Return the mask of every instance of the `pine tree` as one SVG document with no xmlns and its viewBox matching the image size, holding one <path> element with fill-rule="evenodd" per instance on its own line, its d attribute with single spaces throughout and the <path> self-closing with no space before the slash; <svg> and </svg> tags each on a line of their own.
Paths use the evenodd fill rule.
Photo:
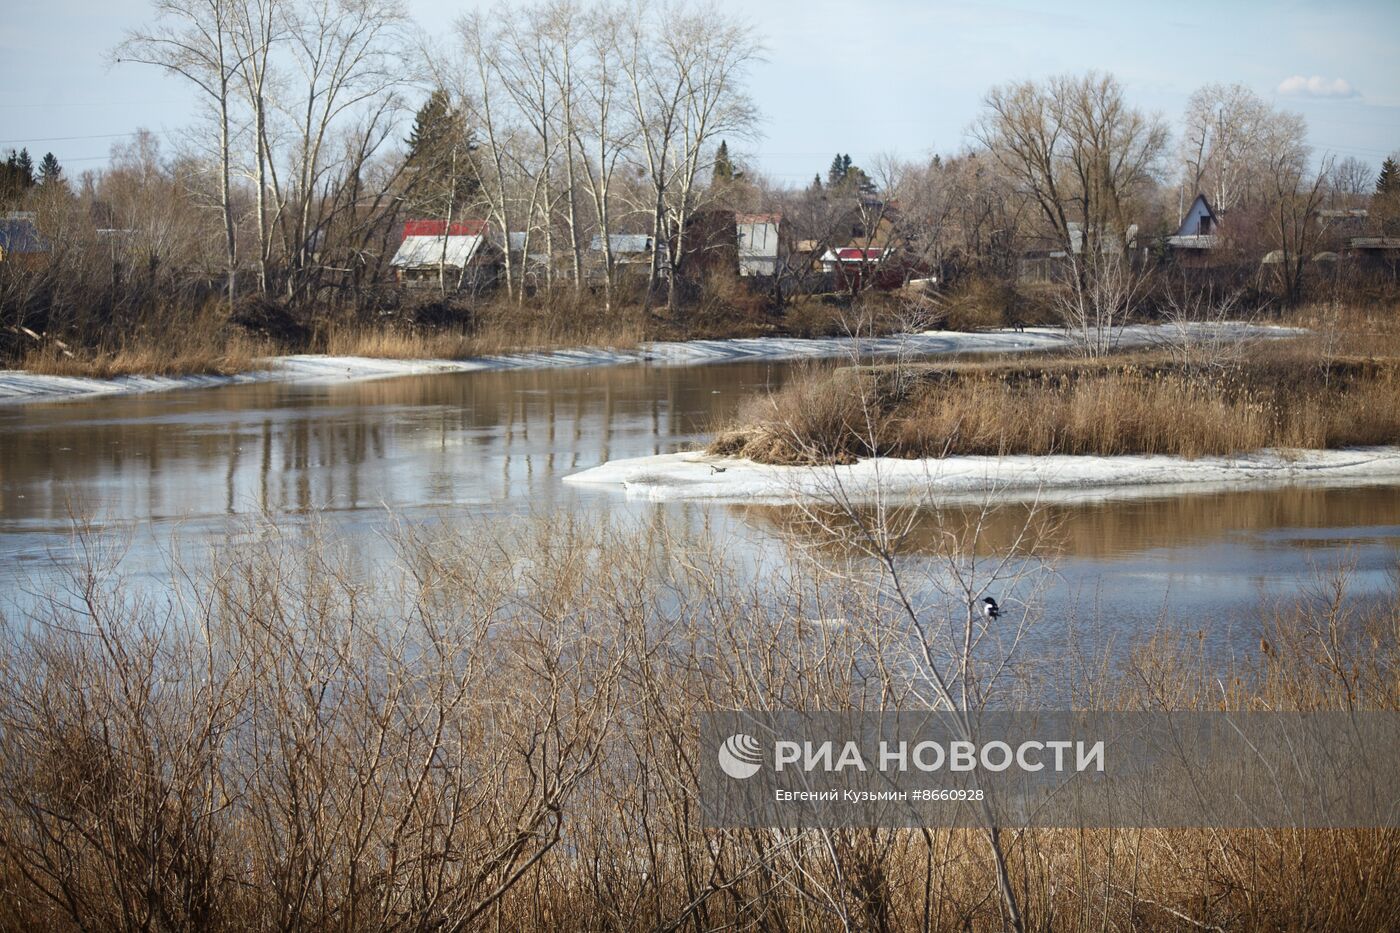
<svg viewBox="0 0 1400 933">
<path fill-rule="evenodd" d="M 19 199 L 27 189 L 33 186 L 32 167 L 26 150 L 23 154 L 11 150 L 4 162 L 0 164 L 0 199 L 8 204 Z"/>
<path fill-rule="evenodd" d="M 461 207 L 471 201 L 479 188 L 479 182 L 470 167 L 471 154 L 475 147 L 462 110 L 454 107 L 446 91 L 436 88 L 417 112 L 407 143 L 406 167 L 409 175 L 408 202 L 410 210 L 437 216 L 456 215 Z"/>
<path fill-rule="evenodd" d="M 1384 236 L 1400 236 L 1400 165 L 1393 156 L 1384 160 L 1376 185 L 1376 192 L 1371 205 L 1371 215 L 1373 223 Z"/>
<path fill-rule="evenodd" d="M 447 93 L 441 89 L 436 89 L 430 95 L 428 99 L 418 110 L 407 143 L 409 147 L 409 163 L 420 162 L 429 156 L 440 144 L 449 125 L 452 109 Z"/>
<path fill-rule="evenodd" d="M 1400 167 L 1394 157 L 1390 157 L 1384 160 L 1376 185 L 1376 194 L 1382 196 L 1400 193 Z"/>
<path fill-rule="evenodd" d="M 843 182 L 851 166 L 851 161 L 849 155 L 842 156 L 839 152 L 834 158 L 828 172 L 828 187 L 837 187 Z"/>
<path fill-rule="evenodd" d="M 34 176 L 34 166 L 31 158 L 28 152 L 27 148 L 22 148 L 17 158 L 16 166 L 19 171 L 22 182 L 25 187 L 32 187 L 35 181 Z"/>
<path fill-rule="evenodd" d="M 828 187 L 848 194 L 852 192 L 871 194 L 876 190 L 874 183 L 863 169 L 853 164 L 850 154 L 839 154 L 834 158 L 828 173 Z"/>
<path fill-rule="evenodd" d="M 726 141 L 722 140 L 716 152 L 713 174 L 713 183 L 721 183 L 733 181 L 743 178 L 743 173 L 737 170 L 730 156 Z"/>
<path fill-rule="evenodd" d="M 58 161 L 52 152 L 47 152 L 39 163 L 39 183 L 46 187 L 61 182 L 62 169 Z"/>
<path fill-rule="evenodd" d="M 820 173 L 814 175 L 814 179 L 810 189 L 813 193 L 820 193 L 823 189 L 823 185 Z"/>
<path fill-rule="evenodd" d="M 877 189 L 873 181 L 863 169 L 853 166 L 848 172 L 845 180 L 847 187 L 861 194 L 874 194 Z"/>
</svg>

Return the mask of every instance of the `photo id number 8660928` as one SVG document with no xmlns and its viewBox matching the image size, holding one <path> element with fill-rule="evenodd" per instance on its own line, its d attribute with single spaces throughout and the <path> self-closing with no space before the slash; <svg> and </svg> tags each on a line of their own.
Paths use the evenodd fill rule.
<svg viewBox="0 0 1400 933">
<path fill-rule="evenodd" d="M 982 801 L 985 795 L 981 789 L 944 789 L 922 789 L 910 791 L 909 796 L 911 800 L 918 801 Z"/>
</svg>

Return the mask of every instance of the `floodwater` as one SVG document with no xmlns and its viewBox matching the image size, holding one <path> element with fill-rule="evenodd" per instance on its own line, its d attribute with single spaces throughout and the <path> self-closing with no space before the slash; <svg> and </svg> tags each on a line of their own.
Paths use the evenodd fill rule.
<svg viewBox="0 0 1400 933">
<path fill-rule="evenodd" d="M 313 516 L 345 540 L 375 542 L 390 520 L 603 511 L 650 516 L 658 513 L 683 525 L 706 525 L 761 552 L 797 524 L 790 509 L 741 505 L 634 503 L 611 491 L 565 485 L 561 477 L 608 460 L 696 447 L 746 399 L 780 385 L 804 364 L 746 362 L 688 367 L 631 366 L 448 374 L 333 385 L 258 384 L 107 398 L 0 406 L 0 612 L 42 587 L 47 576 L 94 541 L 119 541 L 125 569 L 158 579 L 170 550 L 218 542 L 259 515 L 290 526 Z M 1322 573 L 1341 564 L 1351 567 L 1357 592 L 1378 592 L 1390 584 L 1400 552 L 1400 486 L 1354 486 L 1343 488 L 1292 487 L 1049 506 L 1042 514 L 1045 540 L 1060 552 L 1042 629 L 1055 638 L 1056 620 L 1070 618 L 1122 638 L 1163 623 L 1198 632 L 1220 651 L 1248 643 L 1258 604 L 1308 587 Z M 956 509 L 918 516 L 908 548 L 935 548 L 943 530 L 965 520 Z M 1016 508 L 996 516 L 982 540 L 992 543 L 1021 525 Z"/>
</svg>

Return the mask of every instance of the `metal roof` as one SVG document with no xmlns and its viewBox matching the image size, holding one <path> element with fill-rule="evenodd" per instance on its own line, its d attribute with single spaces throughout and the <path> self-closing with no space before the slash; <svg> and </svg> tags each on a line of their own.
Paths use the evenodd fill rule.
<svg viewBox="0 0 1400 933">
<path fill-rule="evenodd" d="M 487 234 L 489 228 L 488 221 L 477 219 L 460 220 L 449 224 L 444 220 L 423 220 L 407 220 L 404 224 L 404 236 L 422 236 L 463 235 L 474 236 Z"/>
<path fill-rule="evenodd" d="M 401 268 L 415 268 L 436 267 L 441 263 L 454 268 L 463 268 L 477 255 L 483 241 L 483 236 L 451 236 L 409 236 L 404 239 L 391 261 L 391 266 Z"/>
<path fill-rule="evenodd" d="M 882 248 L 871 248 L 867 249 L 847 247 L 836 250 L 828 250 L 820 259 L 824 262 L 875 262 L 881 260 L 884 256 L 886 251 Z"/>
<path fill-rule="evenodd" d="M 1218 244 L 1216 236 L 1209 234 L 1201 235 L 1181 235 L 1168 237 L 1166 241 L 1169 246 L 1180 249 L 1197 249 L 1208 250 L 1215 249 Z"/>
</svg>

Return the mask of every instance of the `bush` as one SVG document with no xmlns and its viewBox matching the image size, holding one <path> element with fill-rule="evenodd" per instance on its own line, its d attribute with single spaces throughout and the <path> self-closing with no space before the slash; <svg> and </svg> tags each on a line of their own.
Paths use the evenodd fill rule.
<svg viewBox="0 0 1400 933">
<path fill-rule="evenodd" d="M 305 316 L 286 302 L 270 296 L 250 295 L 240 299 L 228 321 L 251 335 L 270 341 L 280 347 L 291 349 L 303 349 L 311 338 L 313 330 Z"/>
<path fill-rule="evenodd" d="M 944 324 L 948 329 L 958 331 L 974 331 L 1008 327 L 1043 326 L 1060 323 L 1053 308 L 1048 289 L 1021 289 L 1009 283 L 986 279 L 975 279 L 943 299 Z"/>
</svg>

